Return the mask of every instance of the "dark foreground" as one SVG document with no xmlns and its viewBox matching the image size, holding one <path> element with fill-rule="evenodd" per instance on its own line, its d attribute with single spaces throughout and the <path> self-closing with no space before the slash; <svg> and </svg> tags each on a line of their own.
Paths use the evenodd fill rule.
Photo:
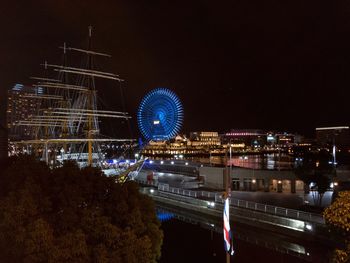
<svg viewBox="0 0 350 263">
<path fill-rule="evenodd" d="M 162 255 L 160 262 L 168 263 L 171 262 L 225 262 L 226 258 L 222 235 L 208 228 L 204 228 L 196 222 L 185 222 L 174 218 L 162 223 L 162 228 L 164 232 L 164 239 L 162 249 Z M 249 237 L 239 239 L 234 237 L 234 243 L 235 253 L 231 258 L 231 262 L 268 262 L 272 263 L 277 262 L 291 263 L 306 262 L 328 262 L 328 251 L 310 243 L 305 245 L 312 248 L 313 253 L 309 256 L 305 253 L 300 255 L 296 254 L 291 255 L 284 252 L 280 252 L 275 248 L 269 248 L 261 244 L 257 245 L 249 241 Z M 269 233 L 255 233 L 260 236 Z"/>
</svg>

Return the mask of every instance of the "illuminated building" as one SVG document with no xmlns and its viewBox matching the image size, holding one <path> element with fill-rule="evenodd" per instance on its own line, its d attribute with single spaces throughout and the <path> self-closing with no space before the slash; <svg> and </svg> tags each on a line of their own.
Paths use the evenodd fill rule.
<svg viewBox="0 0 350 263">
<path fill-rule="evenodd" d="M 344 148 L 349 149 L 350 147 L 350 130 L 348 126 L 339 126 L 337 127 L 326 127 L 316 128 L 316 138 L 317 144 L 321 146 L 322 147 L 327 147 L 335 145 L 339 148 Z"/>
<path fill-rule="evenodd" d="M 218 132 L 191 132 L 190 136 L 191 144 L 191 145 L 195 147 L 198 146 L 219 146 L 221 145 L 221 141 Z"/>
<path fill-rule="evenodd" d="M 232 129 L 231 131 L 224 134 L 222 138 L 223 143 L 240 144 L 245 144 L 246 147 L 256 148 L 260 148 L 264 147 L 273 148 L 279 147 L 283 148 L 291 146 L 296 142 L 296 135 L 291 133 L 283 132 L 284 133 L 277 132 L 267 131 L 255 129 Z"/>
<path fill-rule="evenodd" d="M 40 95 L 43 93 L 43 89 L 40 87 L 25 86 L 21 84 L 16 84 L 12 89 L 8 90 L 7 120 L 7 125 L 9 137 L 11 139 L 22 139 L 30 137 L 30 128 L 27 126 L 15 126 L 16 122 L 27 119 L 37 114 L 39 108 L 41 103 L 39 99 L 31 95 Z"/>
<path fill-rule="evenodd" d="M 148 145 L 143 149 L 142 153 L 147 156 L 171 156 L 173 157 L 188 156 L 216 154 L 224 154 L 225 151 L 221 144 L 220 137 L 218 132 L 192 132 L 189 139 L 184 136 L 177 136 L 173 139 L 166 141 L 150 141 Z"/>
<path fill-rule="evenodd" d="M 287 147 L 292 145 L 295 141 L 295 135 L 290 133 L 285 132 L 283 133 L 279 133 L 275 134 L 275 135 L 277 142 L 278 146 L 283 147 Z"/>
<path fill-rule="evenodd" d="M 267 133 L 261 130 L 251 129 L 233 129 L 230 131 L 223 135 L 223 142 L 225 143 L 238 144 L 245 144 L 245 146 L 252 147 L 262 147 L 266 145 Z"/>
<path fill-rule="evenodd" d="M 277 143 L 277 139 L 274 133 L 270 132 L 269 133 L 268 131 L 266 140 L 268 145 L 275 145 Z"/>
<path fill-rule="evenodd" d="M 283 133 L 267 132 L 262 130 L 244 129 L 240 130 L 232 130 L 220 136 L 217 132 L 191 132 L 189 138 L 177 136 L 173 139 L 165 141 L 150 141 L 148 145 L 143 150 L 143 154 L 147 156 L 167 156 L 182 155 L 191 156 L 202 155 L 204 156 L 225 155 L 229 148 L 236 153 L 245 153 L 249 152 L 256 153 L 263 152 L 267 153 L 281 151 L 279 150 L 288 151 L 296 142 L 296 135 L 289 133 Z"/>
</svg>

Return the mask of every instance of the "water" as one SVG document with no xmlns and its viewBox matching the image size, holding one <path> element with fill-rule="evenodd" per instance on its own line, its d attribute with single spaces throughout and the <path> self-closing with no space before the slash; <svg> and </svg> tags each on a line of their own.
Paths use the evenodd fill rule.
<svg viewBox="0 0 350 263">
<path fill-rule="evenodd" d="M 226 257 L 221 230 L 220 220 L 214 219 L 206 219 L 201 216 L 188 214 L 182 211 L 177 211 L 170 208 L 158 207 L 159 215 L 165 212 L 166 216 L 162 219 L 162 228 L 164 232 L 164 237 L 160 262 L 226 262 Z M 330 248 L 314 243 L 303 240 L 298 240 L 275 233 L 244 225 L 230 223 L 233 231 L 234 248 L 235 252 L 231 258 L 231 262 L 268 262 L 272 263 L 283 262 L 299 263 L 304 262 L 329 262 L 327 260 Z"/>
<path fill-rule="evenodd" d="M 254 169 L 281 170 L 288 170 L 293 168 L 295 164 L 294 158 L 284 153 L 279 154 L 275 153 L 271 154 L 264 154 L 232 156 L 228 161 L 228 164 L 232 164 L 234 166 L 247 168 Z M 208 164 L 210 163 L 214 165 L 224 165 L 225 161 L 225 157 L 219 156 L 213 156 L 209 158 L 193 158 L 193 160 Z"/>
</svg>

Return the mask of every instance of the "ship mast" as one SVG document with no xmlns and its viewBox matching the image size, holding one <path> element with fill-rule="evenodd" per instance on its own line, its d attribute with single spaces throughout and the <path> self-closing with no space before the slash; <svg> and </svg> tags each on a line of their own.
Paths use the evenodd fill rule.
<svg viewBox="0 0 350 263">
<path fill-rule="evenodd" d="M 92 129 L 92 117 L 90 114 L 88 117 L 88 129 L 87 133 L 88 141 L 88 165 L 91 166 L 93 161 L 92 154 L 93 154 L 92 147 L 93 130 Z M 93 102 L 94 88 L 93 86 L 94 82 L 94 78 L 95 77 L 91 76 L 91 85 L 89 86 L 88 103 L 88 110 L 93 110 Z M 89 38 L 88 51 L 92 50 L 91 49 L 92 26 L 89 26 Z M 88 59 L 88 69 L 92 71 L 92 57 L 90 53 L 87 53 Z"/>
<path fill-rule="evenodd" d="M 111 57 L 110 55 L 92 50 L 92 26 L 88 27 L 88 46 L 86 50 L 78 48 L 69 47 L 64 43 L 63 48 L 64 58 L 63 65 L 49 64 L 45 61 L 43 65 L 46 69 L 50 68 L 54 71 L 58 72 L 58 79 L 47 77 L 30 77 L 38 82 L 32 86 L 36 89 L 44 88 L 46 93 L 34 94 L 25 94 L 23 96 L 29 99 L 35 98 L 39 101 L 44 101 L 46 107 L 41 107 L 36 115 L 23 119 L 19 120 L 13 125 L 31 127 L 36 133 L 35 139 L 13 142 L 19 145 L 32 145 L 36 147 L 43 146 L 43 156 L 48 164 L 51 154 L 56 160 L 56 152 L 63 149 L 62 160 L 66 159 L 63 155 L 67 155 L 67 160 L 71 156 L 75 156 L 77 160 L 86 159 L 85 164 L 90 166 L 94 165 L 95 151 L 100 161 L 103 159 L 100 143 L 117 142 L 130 142 L 134 140 L 100 138 L 99 117 L 106 118 L 113 118 L 128 119 L 132 117 L 126 112 L 103 110 L 99 110 L 97 106 L 97 95 L 95 85 L 95 78 L 99 78 L 121 82 L 123 81 L 117 74 L 96 70 L 93 64 L 93 60 L 94 56 Z M 67 51 L 82 53 L 87 59 L 85 67 L 73 67 L 67 65 L 66 56 Z M 73 84 L 67 77 L 72 74 L 70 80 L 76 80 Z M 39 137 L 40 132 L 44 133 Z"/>
</svg>

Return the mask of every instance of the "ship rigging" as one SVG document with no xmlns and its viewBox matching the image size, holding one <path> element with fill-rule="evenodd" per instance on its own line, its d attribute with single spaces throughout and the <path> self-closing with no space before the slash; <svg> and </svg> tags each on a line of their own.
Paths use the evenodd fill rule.
<svg viewBox="0 0 350 263">
<path fill-rule="evenodd" d="M 101 143 L 110 143 L 115 142 L 131 144 L 136 140 L 131 139 L 109 138 L 100 134 L 100 119 L 105 118 L 120 119 L 128 121 L 131 117 L 126 111 L 115 111 L 99 109 L 97 103 L 96 79 L 102 79 L 119 83 L 123 81 L 117 74 L 102 71 L 94 69 L 94 58 L 98 56 L 110 59 L 110 55 L 92 50 L 92 28 L 90 25 L 88 37 L 88 49 L 83 49 L 79 48 L 69 47 L 65 44 L 61 48 L 63 51 L 63 65 L 49 64 L 46 62 L 43 64 L 46 75 L 43 77 L 30 77 L 38 83 L 31 85 L 35 88 L 41 88 L 44 92 L 40 94 L 28 94 L 22 95 L 29 98 L 38 100 L 40 105 L 37 110 L 37 114 L 32 115 L 27 118 L 19 120 L 11 124 L 18 127 L 23 126 L 28 127 L 30 131 L 30 138 L 11 142 L 16 146 L 30 147 L 36 154 L 41 153 L 41 157 L 47 164 L 55 166 L 59 165 L 61 161 L 70 159 L 75 160 L 82 166 L 97 166 L 102 167 L 105 162 L 105 158 L 101 148 Z M 67 65 L 67 52 L 76 52 L 86 57 L 85 67 L 75 67 Z M 57 78 L 48 77 L 48 72 L 55 73 Z"/>
</svg>

